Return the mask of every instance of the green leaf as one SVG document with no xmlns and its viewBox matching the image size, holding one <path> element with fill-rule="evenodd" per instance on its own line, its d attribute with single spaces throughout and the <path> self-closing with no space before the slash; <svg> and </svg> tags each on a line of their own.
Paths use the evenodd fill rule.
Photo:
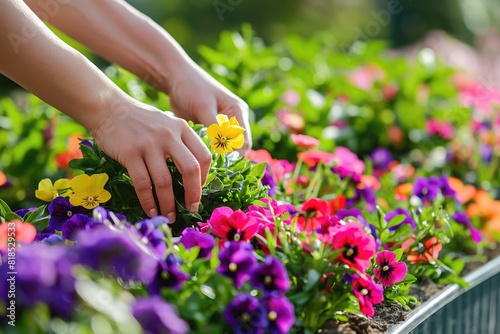
<svg viewBox="0 0 500 334">
<path fill-rule="evenodd" d="M 305 291 L 310 291 L 319 281 L 321 277 L 320 273 L 313 269 L 312 269 L 308 272 L 307 281 L 307 282 L 304 288 Z"/>
</svg>

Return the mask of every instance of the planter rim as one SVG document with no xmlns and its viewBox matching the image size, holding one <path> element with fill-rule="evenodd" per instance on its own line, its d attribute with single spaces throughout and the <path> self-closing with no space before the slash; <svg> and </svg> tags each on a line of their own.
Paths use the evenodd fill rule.
<svg viewBox="0 0 500 334">
<path fill-rule="evenodd" d="M 464 280 L 469 284 L 467 288 L 460 288 L 460 286 L 456 284 L 449 286 L 432 298 L 422 304 L 408 315 L 404 322 L 399 323 L 386 332 L 388 334 L 405 334 L 410 332 L 413 330 L 428 318 L 441 309 L 442 307 L 469 290 L 489 279 L 500 272 L 500 256 L 488 262 L 464 277 Z"/>
</svg>

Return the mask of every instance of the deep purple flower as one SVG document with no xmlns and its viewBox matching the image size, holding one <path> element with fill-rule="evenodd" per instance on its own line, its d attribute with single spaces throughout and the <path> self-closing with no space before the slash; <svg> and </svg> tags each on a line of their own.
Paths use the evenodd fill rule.
<svg viewBox="0 0 500 334">
<path fill-rule="evenodd" d="M 69 319 L 76 305 L 75 279 L 72 275 L 72 264 L 69 257 L 67 256 L 65 247 L 52 247 L 36 243 L 24 245 L 16 250 L 16 270 L 17 274 L 14 280 L 12 279 L 13 275 L 6 273 L 10 272 L 7 262 L 3 262 L 0 266 L 0 278 L 2 282 L 0 285 L 0 305 L 3 301 L 8 305 L 7 293 L 11 285 L 15 283 L 16 301 L 16 307 L 20 309 L 25 308 L 30 309 L 34 307 L 39 303 L 47 305 L 53 316 L 57 316 Z"/>
<path fill-rule="evenodd" d="M 163 225 L 168 225 L 169 221 L 166 217 L 161 216 L 157 216 L 152 218 L 143 220 L 136 223 L 135 227 L 142 240 L 154 253 L 160 257 L 164 255 L 166 251 L 165 234 L 159 227 Z"/>
<path fill-rule="evenodd" d="M 93 149 L 94 143 L 94 141 L 89 139 L 84 139 L 80 141 L 80 145 L 83 145 L 88 147 L 92 149 Z"/>
<path fill-rule="evenodd" d="M 229 304 L 228 304 L 224 311 L 224 319 L 228 325 L 230 325 L 233 329 L 235 334 L 259 334 L 264 333 L 264 329 L 266 328 L 268 323 L 264 308 L 257 299 L 246 293 L 241 293 Z"/>
<path fill-rule="evenodd" d="M 78 262 L 95 270 L 99 270 L 112 275 L 121 277 L 124 280 L 139 280 L 145 282 L 149 282 L 155 276 L 157 265 L 157 261 L 152 255 L 148 254 L 139 246 L 139 242 L 131 239 L 135 237 L 128 232 L 114 232 L 102 224 L 96 228 L 83 232 L 78 235 L 77 243 L 73 249 L 78 258 Z"/>
<path fill-rule="evenodd" d="M 32 208 L 27 208 L 19 209 L 13 212 L 18 216 L 23 218 L 27 213 L 35 210 L 39 208 L 36 207 L 30 207 Z"/>
<path fill-rule="evenodd" d="M 55 234 L 55 230 L 49 226 L 47 226 L 47 227 L 37 234 L 34 240 L 32 241 L 39 242 L 50 236 Z"/>
<path fill-rule="evenodd" d="M 185 281 L 190 277 L 187 273 L 183 272 L 180 267 L 180 262 L 173 254 L 169 254 L 165 260 L 159 261 L 157 267 L 155 276 L 148 288 L 151 293 L 160 295 L 163 288 L 169 288 L 175 290 L 180 290 Z"/>
<path fill-rule="evenodd" d="M 101 206 L 96 206 L 98 207 L 94 208 L 92 213 L 93 215 L 94 220 L 103 223 L 108 220 L 112 225 L 115 225 L 115 222 L 113 218 L 113 215 L 121 221 L 126 221 L 126 216 L 122 214 L 113 212 L 109 210 L 108 210 Z"/>
<path fill-rule="evenodd" d="M 370 212 L 374 211 L 376 207 L 377 203 L 377 200 L 375 195 L 372 189 L 368 187 L 365 187 L 361 189 L 357 188 L 356 187 L 354 196 L 348 199 L 346 203 L 348 207 L 350 207 L 354 206 L 357 202 L 362 201 L 364 201 L 366 206 L 366 210 Z"/>
<path fill-rule="evenodd" d="M 471 233 L 471 237 L 474 242 L 478 243 L 480 242 L 482 238 L 481 234 L 473 225 L 465 213 L 461 212 L 456 212 L 450 217 L 453 219 L 457 222 L 461 224 L 466 226 L 470 231 Z"/>
<path fill-rule="evenodd" d="M 397 208 L 394 210 L 386 212 L 385 219 L 388 224 L 392 219 L 398 215 L 404 215 L 405 219 L 399 224 L 391 227 L 389 227 L 389 231 L 396 231 L 401 225 L 406 224 L 410 225 L 413 231 L 416 227 L 416 224 L 411 215 L 406 209 L 401 208 Z"/>
<path fill-rule="evenodd" d="M 270 165 L 268 164 L 267 163 L 265 172 L 261 180 L 261 184 L 264 186 L 269 186 L 268 195 L 273 197 L 276 192 L 276 183 L 274 179 L 272 174 Z"/>
<path fill-rule="evenodd" d="M 101 225 L 101 223 L 97 223 L 91 218 L 84 214 L 74 214 L 71 218 L 66 221 L 62 226 L 62 234 L 64 238 L 68 240 L 75 241 L 79 232 L 85 230 L 89 230 L 98 224 Z"/>
<path fill-rule="evenodd" d="M 51 245 L 52 246 L 62 244 L 64 244 L 65 241 L 63 237 L 57 234 L 53 234 L 46 237 L 40 241 L 43 244 Z"/>
<path fill-rule="evenodd" d="M 438 195 L 440 191 L 439 185 L 426 178 L 420 177 L 415 180 L 413 188 L 413 195 L 419 198 L 424 201 L 433 201 Z"/>
<path fill-rule="evenodd" d="M 264 297 L 262 301 L 267 315 L 268 324 L 267 329 L 270 334 L 285 334 L 289 332 L 295 322 L 294 306 L 286 297 L 278 295 L 269 295 Z"/>
<path fill-rule="evenodd" d="M 224 275 L 232 279 L 236 287 L 239 288 L 250 278 L 250 275 L 255 266 L 257 261 L 253 253 L 253 248 L 250 243 L 234 242 L 226 243 L 226 248 L 222 249 L 219 254 L 220 265 L 217 269 L 217 273 Z"/>
<path fill-rule="evenodd" d="M 378 170 L 384 171 L 388 169 L 390 164 L 393 160 L 393 157 L 391 153 L 388 149 L 380 147 L 381 148 L 376 148 L 370 155 L 373 165 L 374 168 Z"/>
<path fill-rule="evenodd" d="M 403 280 L 406 276 L 407 271 L 407 267 L 405 262 L 396 262 L 396 254 L 390 251 L 385 250 L 377 253 L 376 260 L 378 267 L 374 268 L 374 275 L 379 281 L 383 286 L 387 287 L 399 282 Z"/>
<path fill-rule="evenodd" d="M 49 226 L 55 230 L 61 231 L 65 222 L 70 219 L 73 215 L 78 214 L 83 214 L 87 211 L 84 207 L 80 206 L 73 206 L 67 198 L 59 196 L 54 199 L 48 206 L 48 211 L 50 215 Z"/>
<path fill-rule="evenodd" d="M 271 256 L 267 256 L 265 261 L 259 265 L 252 271 L 250 280 L 252 287 L 259 288 L 265 293 L 271 293 L 273 292 L 284 293 L 290 289 L 290 283 L 286 269 L 280 260 Z"/>
<path fill-rule="evenodd" d="M 174 307 L 166 302 L 161 298 L 157 296 L 151 297 L 141 297 L 135 300 L 132 306 L 132 314 L 142 327 L 147 334 L 162 334 L 166 333 L 173 334 L 184 334 L 189 332 L 189 327 L 187 323 L 179 317 Z"/>
<path fill-rule="evenodd" d="M 456 194 L 456 193 L 451 187 L 449 184 L 448 179 L 446 175 L 442 175 L 438 177 L 434 176 L 432 177 L 428 180 L 437 186 L 440 189 L 443 196 L 449 198 L 454 198 Z"/>
<path fill-rule="evenodd" d="M 182 233 L 182 235 L 179 241 L 182 244 L 187 248 L 185 249 L 190 249 L 194 247 L 199 247 L 199 251 L 198 258 L 210 258 L 212 253 L 212 249 L 213 249 L 215 245 L 215 241 L 214 237 L 208 234 L 202 234 L 199 230 L 192 228 L 186 228 Z"/>
</svg>

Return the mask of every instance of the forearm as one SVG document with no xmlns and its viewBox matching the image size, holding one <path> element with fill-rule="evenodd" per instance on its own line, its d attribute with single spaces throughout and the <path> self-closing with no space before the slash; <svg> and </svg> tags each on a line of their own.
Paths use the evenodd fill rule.
<svg viewBox="0 0 500 334">
<path fill-rule="evenodd" d="M 126 101 L 130 98 L 111 82 L 104 74 L 82 55 L 64 43 L 51 32 L 22 1 L 18 0 L 0 1 L 0 47 L 2 51 L 0 55 L 0 72 L 7 76 L 48 103 L 75 119 L 90 131 L 100 122 L 106 118 L 111 108 L 122 100 Z"/>
<path fill-rule="evenodd" d="M 137 75 L 157 89 L 167 92 L 169 91 L 170 78 L 191 62 L 189 58 L 175 40 L 163 29 L 146 16 L 139 12 L 122 0 L 66 0 L 59 3 L 55 0 L 24 0 L 41 17 L 76 40 L 90 48 L 106 59 L 121 66 Z M 47 2 L 51 2 L 53 7 L 48 7 Z"/>
</svg>

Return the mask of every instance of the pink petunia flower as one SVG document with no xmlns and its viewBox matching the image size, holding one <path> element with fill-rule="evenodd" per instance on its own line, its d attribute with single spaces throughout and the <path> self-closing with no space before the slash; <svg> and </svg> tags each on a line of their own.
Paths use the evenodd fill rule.
<svg viewBox="0 0 500 334">
<path fill-rule="evenodd" d="M 376 249 L 376 244 L 374 238 L 366 233 L 362 226 L 356 222 L 350 222 L 343 225 L 338 225 L 338 228 L 332 238 L 332 245 L 335 250 L 343 250 L 338 257 L 337 260 L 361 272 L 365 272 L 370 266 L 372 257 L 375 253 Z"/>
<path fill-rule="evenodd" d="M 259 225 L 254 217 L 250 216 L 239 210 L 234 211 L 228 207 L 221 207 L 216 209 L 215 209 L 207 223 L 212 227 L 211 232 L 220 239 L 219 244 L 222 247 L 226 241 L 244 241 L 248 242 L 253 238 L 259 229 Z"/>
<path fill-rule="evenodd" d="M 383 294 L 383 287 L 379 285 L 374 282 L 371 276 L 367 276 L 364 278 L 358 276 L 354 278 L 352 282 L 353 290 L 354 295 L 356 296 L 359 302 L 361 312 L 369 317 L 373 317 L 375 313 L 373 305 L 381 303 L 384 299 Z"/>
<path fill-rule="evenodd" d="M 291 134 L 291 136 L 290 137 L 293 143 L 300 147 L 307 148 L 313 148 L 317 146 L 319 146 L 320 142 L 319 140 L 313 137 L 307 135 L 299 134 Z"/>
<path fill-rule="evenodd" d="M 297 158 L 301 161 L 308 166 L 313 168 L 317 166 L 319 162 L 323 162 L 327 165 L 331 164 L 334 160 L 335 159 L 334 155 L 331 154 L 320 150 L 309 150 L 311 151 L 302 152 L 298 153 Z"/>
<path fill-rule="evenodd" d="M 374 275 L 385 288 L 401 281 L 406 277 L 407 269 L 406 263 L 396 261 L 396 254 L 387 250 L 377 253 L 376 260 L 378 267 L 374 268 Z"/>
</svg>

